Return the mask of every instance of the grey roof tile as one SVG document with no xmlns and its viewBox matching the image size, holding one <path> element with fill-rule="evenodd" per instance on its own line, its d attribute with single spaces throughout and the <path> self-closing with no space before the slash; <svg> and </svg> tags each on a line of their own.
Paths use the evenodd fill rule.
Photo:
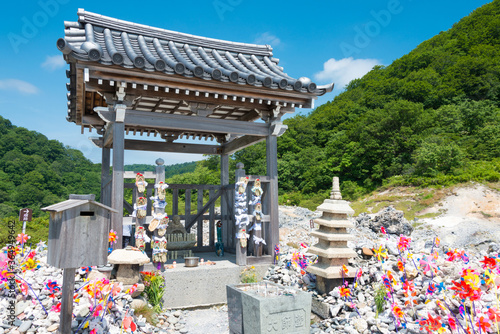
<svg viewBox="0 0 500 334">
<path fill-rule="evenodd" d="M 235 42 L 192 35 L 125 21 L 78 9 L 78 22 L 65 22 L 65 37 L 58 40 L 57 45 L 62 52 L 70 55 L 68 62 L 73 58 L 82 61 L 92 61 L 107 65 L 118 65 L 127 68 L 138 68 L 148 71 L 154 71 L 191 77 L 193 76 L 209 80 L 230 81 L 235 83 L 262 86 L 273 89 L 293 90 L 321 95 L 332 90 L 334 85 L 317 86 L 307 78 L 294 79 L 283 72 L 283 68 L 278 65 L 279 59 L 273 57 L 271 46 Z"/>
</svg>

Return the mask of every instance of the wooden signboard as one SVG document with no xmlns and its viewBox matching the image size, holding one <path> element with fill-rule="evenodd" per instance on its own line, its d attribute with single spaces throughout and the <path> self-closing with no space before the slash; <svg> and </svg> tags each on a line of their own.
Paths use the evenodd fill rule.
<svg viewBox="0 0 500 334">
<path fill-rule="evenodd" d="M 28 221 L 28 222 L 32 220 L 32 209 L 26 208 L 24 208 L 20 210 L 19 217 L 19 221 L 24 221 L 24 222 Z"/>
</svg>

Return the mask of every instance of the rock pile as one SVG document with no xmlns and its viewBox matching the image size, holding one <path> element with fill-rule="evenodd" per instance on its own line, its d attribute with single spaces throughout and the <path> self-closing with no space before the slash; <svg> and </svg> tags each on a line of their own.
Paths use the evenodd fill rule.
<svg viewBox="0 0 500 334">
<path fill-rule="evenodd" d="M 364 222 L 350 232 L 357 236 L 351 246 L 357 250 L 358 257 L 350 260 L 349 264 L 356 269 L 357 281 L 348 280 L 343 287 L 338 287 L 325 294 L 318 294 L 315 288 L 314 277 L 295 264 L 293 260 L 299 250 L 290 249 L 282 255 L 279 263 L 268 270 L 264 279 L 305 290 L 313 294 L 313 309 L 324 317 L 311 326 L 311 333 L 347 333 L 354 334 L 381 333 L 385 334 L 437 332 L 448 333 L 464 333 L 467 326 L 472 333 L 472 322 L 476 333 L 480 333 L 479 327 L 483 325 L 482 332 L 496 331 L 495 313 L 500 318 L 495 295 L 495 286 L 500 284 L 499 270 L 497 264 L 499 244 L 490 244 L 487 250 L 466 250 L 449 248 L 453 245 L 440 245 L 433 230 L 425 228 L 418 229 L 408 236 L 409 248 L 403 248 L 399 234 L 408 228 L 404 219 L 397 220 L 398 214 L 392 209 L 385 209 L 378 219 L 372 220 L 378 225 L 373 229 L 365 218 L 358 219 Z M 380 225 L 390 229 L 394 234 L 380 234 Z M 312 261 L 314 256 L 303 249 L 299 252 Z M 376 299 L 378 291 L 383 298 L 378 311 Z"/>
<path fill-rule="evenodd" d="M 141 305 L 133 303 L 133 299 L 130 292 L 125 291 L 121 282 L 111 286 L 113 291 L 109 310 L 103 314 L 102 310 L 97 317 L 98 308 L 93 307 L 92 290 L 86 292 L 86 287 L 96 284 L 106 284 L 106 280 L 95 270 L 89 273 L 84 270 L 81 275 L 76 272 L 75 287 L 75 295 L 73 312 L 75 316 L 72 323 L 72 330 L 76 333 L 90 333 L 94 328 L 96 333 L 109 333 L 113 334 L 124 333 L 121 329 L 122 323 L 125 316 L 131 316 L 137 327 L 136 333 L 186 333 L 184 315 L 182 311 L 165 311 L 156 317 L 156 326 L 151 325 L 139 312 L 135 312 L 133 308 L 148 305 L 145 301 Z M 10 326 L 8 317 L 9 289 L 5 284 L 0 285 L 0 334 L 5 333 L 17 334 L 22 333 L 56 333 L 59 327 L 60 315 L 60 293 L 50 291 L 47 287 L 48 282 L 54 282 L 54 286 L 62 286 L 62 271 L 46 264 L 46 251 L 39 251 L 33 259 L 39 265 L 37 269 L 20 272 L 16 277 L 20 291 L 16 291 L 15 322 Z M 84 279 L 88 275 L 90 279 Z"/>
<path fill-rule="evenodd" d="M 398 236 L 402 234 L 405 235 L 410 235 L 413 230 L 412 226 L 404 217 L 403 211 L 397 210 L 392 207 L 393 206 L 388 206 L 383 209 L 373 217 L 365 213 L 361 213 L 355 220 L 357 226 L 368 227 L 373 231 L 377 233 L 381 231 L 381 227 L 384 227 L 387 233 L 394 234 Z"/>
</svg>

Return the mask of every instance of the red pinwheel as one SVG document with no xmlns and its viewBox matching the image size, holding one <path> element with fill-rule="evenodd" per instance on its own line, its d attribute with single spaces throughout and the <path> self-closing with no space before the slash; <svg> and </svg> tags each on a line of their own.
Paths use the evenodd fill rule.
<svg viewBox="0 0 500 334">
<path fill-rule="evenodd" d="M 61 302 L 57 303 L 59 304 L 54 305 L 51 307 L 51 311 L 56 312 L 60 312 L 61 310 Z"/>
<path fill-rule="evenodd" d="M 132 332 L 136 331 L 136 325 L 133 321 L 133 318 L 130 316 L 125 316 L 123 320 L 123 327 L 125 330 L 130 329 L 132 330 Z"/>
<path fill-rule="evenodd" d="M 476 324 L 481 330 L 485 332 L 489 332 L 489 328 L 491 325 L 487 319 L 485 317 L 481 316 L 477 322 L 476 323 Z"/>
<path fill-rule="evenodd" d="M 428 330 L 436 331 L 442 327 L 441 321 L 441 317 L 439 316 L 433 318 L 429 312 L 428 314 L 428 326 L 427 330 L 430 331 Z"/>
<path fill-rule="evenodd" d="M 398 268 L 402 273 L 404 270 L 404 265 L 402 261 L 400 259 L 397 263 Z"/>
<path fill-rule="evenodd" d="M 474 301 L 480 299 L 480 291 L 476 290 L 469 284 L 464 280 L 462 279 L 461 278 L 460 282 L 452 281 L 453 287 L 450 289 L 455 291 L 455 295 L 458 295 L 461 299 L 465 300 L 465 299 L 469 298 L 469 300 Z"/>
<path fill-rule="evenodd" d="M 381 233 L 385 235 L 386 233 L 385 227 L 383 226 L 381 226 Z"/>
<path fill-rule="evenodd" d="M 26 234 L 22 233 L 21 233 L 19 234 L 18 234 L 16 239 L 17 243 L 22 244 L 26 243 L 31 237 Z"/>
<path fill-rule="evenodd" d="M 341 297 L 350 297 L 351 292 L 350 292 L 349 288 L 345 287 L 341 287 L 340 289 L 340 293 Z"/>
<path fill-rule="evenodd" d="M 497 267 L 496 259 L 492 258 L 491 258 L 484 256 L 484 260 L 480 261 L 484 265 L 481 267 L 485 268 L 494 269 Z"/>
<path fill-rule="evenodd" d="M 448 315 L 448 323 L 450 327 L 452 330 L 456 330 L 457 328 L 455 319 L 450 315 Z"/>
</svg>

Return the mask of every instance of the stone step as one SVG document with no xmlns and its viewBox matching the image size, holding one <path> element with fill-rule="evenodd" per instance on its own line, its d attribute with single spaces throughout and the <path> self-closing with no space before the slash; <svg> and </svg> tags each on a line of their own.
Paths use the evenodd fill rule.
<svg viewBox="0 0 500 334">
<path fill-rule="evenodd" d="M 353 250 L 350 248 L 328 248 L 326 249 L 315 245 L 311 247 L 310 247 L 308 251 L 309 252 L 317 255 L 323 257 L 330 259 L 333 258 L 349 258 L 356 257 L 357 253 Z"/>
<path fill-rule="evenodd" d="M 348 273 L 342 276 L 342 266 L 329 266 L 322 264 L 315 264 L 307 267 L 307 272 L 329 279 L 343 278 L 354 278 L 356 273 L 356 269 L 347 265 Z"/>
<path fill-rule="evenodd" d="M 311 235 L 319 238 L 320 239 L 330 241 L 351 241 L 355 239 L 356 238 L 352 235 L 347 233 L 341 234 L 337 233 L 333 233 L 323 232 L 316 229 L 316 230 L 311 231 Z"/>
<path fill-rule="evenodd" d="M 355 226 L 353 223 L 346 219 L 342 220 L 329 220 L 321 218 L 318 218 L 314 219 L 314 223 L 316 223 L 322 226 L 334 228 L 354 228 Z"/>
<path fill-rule="evenodd" d="M 339 214 L 354 215 L 354 210 L 349 206 L 349 202 L 348 202 L 344 200 L 336 200 L 326 199 L 321 205 L 316 208 L 318 209 L 316 210 L 330 213 Z"/>
</svg>

